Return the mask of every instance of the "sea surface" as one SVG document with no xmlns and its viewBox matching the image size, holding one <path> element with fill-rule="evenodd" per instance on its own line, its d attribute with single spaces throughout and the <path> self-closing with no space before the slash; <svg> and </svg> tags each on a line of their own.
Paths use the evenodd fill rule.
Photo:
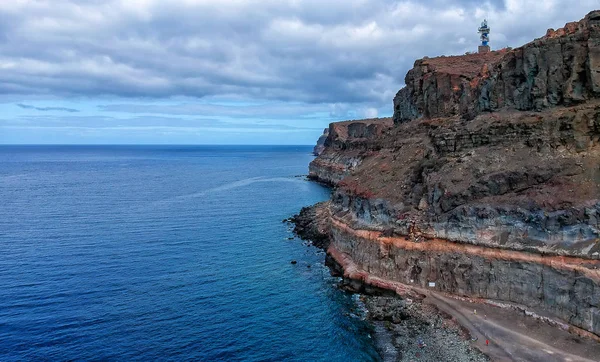
<svg viewBox="0 0 600 362">
<path fill-rule="evenodd" d="M 363 318 L 356 298 L 339 290 L 323 264 L 323 253 L 295 238 L 283 220 L 303 207 L 328 198 L 330 190 L 302 178 L 311 159 L 310 147 L 198 146 L 0 146 L 0 361 L 44 360 L 301 361 L 366 361 L 378 359 L 370 337 L 371 330 Z"/>
</svg>

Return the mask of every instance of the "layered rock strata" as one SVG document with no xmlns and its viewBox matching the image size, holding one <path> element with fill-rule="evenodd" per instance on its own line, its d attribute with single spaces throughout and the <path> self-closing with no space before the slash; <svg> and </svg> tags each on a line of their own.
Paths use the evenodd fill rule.
<svg viewBox="0 0 600 362">
<path fill-rule="evenodd" d="M 458 295 L 498 300 L 542 310 L 576 327 L 600 336 L 600 117 L 600 11 L 594 11 L 579 22 L 573 23 L 517 49 L 458 57 L 444 57 L 419 60 L 406 77 L 406 85 L 394 99 L 394 127 L 390 128 L 391 120 L 352 121 L 331 124 L 323 153 L 310 164 L 310 177 L 335 186 L 329 207 L 331 255 L 339 259 L 347 258 L 371 279 L 395 288 L 398 282 L 426 287 L 435 282 L 434 289 Z"/>
<path fill-rule="evenodd" d="M 365 157 L 380 148 L 379 143 L 379 138 L 384 134 L 393 126 L 393 122 L 391 118 L 377 118 L 357 121 L 351 121 L 339 122 L 330 124 L 324 144 L 324 149 L 316 159 L 309 165 L 309 177 L 320 182 L 327 184 L 334 185 L 347 175 L 351 171 L 356 168 Z"/>
</svg>

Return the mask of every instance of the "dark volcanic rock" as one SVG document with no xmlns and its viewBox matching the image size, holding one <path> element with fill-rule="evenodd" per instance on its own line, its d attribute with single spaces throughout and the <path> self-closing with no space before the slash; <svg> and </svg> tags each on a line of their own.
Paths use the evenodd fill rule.
<svg viewBox="0 0 600 362">
<path fill-rule="evenodd" d="M 323 213 L 325 212 L 327 203 L 320 203 L 312 206 L 302 208 L 299 214 L 295 215 L 291 218 L 291 222 L 295 224 L 293 232 L 302 239 L 311 241 L 315 247 L 326 249 L 329 244 L 329 239 L 327 221 L 327 217 Z"/>
<path fill-rule="evenodd" d="M 457 56 L 421 59 L 416 61 L 413 68 L 407 74 L 405 80 L 406 87 L 400 90 L 394 99 L 394 114 L 393 119 L 396 124 L 423 117 L 428 118 L 447 117 L 474 112 L 476 104 L 475 95 L 477 86 L 481 77 L 480 71 L 487 69 L 489 65 L 500 60 L 507 51 L 497 51 L 483 54 L 473 54 L 462 56 Z"/>
<path fill-rule="evenodd" d="M 587 15 L 582 21 L 568 24 L 557 31 L 550 30 L 545 36 L 516 49 L 454 57 L 427 58 L 416 61 L 413 69 L 408 72 L 405 81 L 406 87 L 399 91 L 394 100 L 394 122 L 401 123 L 422 117 L 430 118 L 460 116 L 472 118 L 479 113 L 507 108 L 521 110 L 539 110 L 558 105 L 574 105 L 600 95 L 600 11 L 594 11 Z"/>
<path fill-rule="evenodd" d="M 416 360 L 431 361 L 490 361 L 487 357 L 470 345 L 459 326 L 450 322 L 430 306 L 405 300 L 398 297 L 366 296 L 361 298 L 365 305 L 370 319 L 375 322 L 376 344 L 384 361 L 412 361 Z"/>
</svg>

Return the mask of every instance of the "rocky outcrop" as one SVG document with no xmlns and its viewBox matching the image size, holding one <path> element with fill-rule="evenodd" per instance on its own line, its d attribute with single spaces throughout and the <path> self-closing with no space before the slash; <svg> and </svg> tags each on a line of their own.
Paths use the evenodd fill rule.
<svg viewBox="0 0 600 362">
<path fill-rule="evenodd" d="M 324 151 L 325 147 L 325 142 L 329 133 L 329 128 L 325 128 L 322 135 L 319 138 L 314 148 L 313 149 L 313 155 L 318 156 Z"/>
<path fill-rule="evenodd" d="M 334 185 L 330 206 L 332 248 L 345 258 L 350 258 L 373 277 L 400 283 L 435 281 L 438 290 L 459 295 L 500 300 L 542 309 L 574 326 L 600 335 L 600 178 L 600 11 L 594 11 L 579 22 L 570 24 L 518 49 L 456 57 L 443 57 L 418 60 L 406 78 L 406 86 L 394 98 L 394 128 L 360 121 L 331 124 L 323 153 L 310 164 L 310 177 Z"/>
<path fill-rule="evenodd" d="M 323 202 L 308 207 L 304 207 L 300 210 L 299 214 L 295 215 L 287 221 L 291 222 L 294 226 L 293 232 L 302 239 L 311 241 L 313 245 L 324 250 L 328 248 L 330 239 L 329 236 L 331 232 L 330 227 L 329 202 Z"/>
<path fill-rule="evenodd" d="M 446 57 L 420 59 L 415 62 L 413 68 L 407 74 L 405 78 L 405 87 L 399 91 L 394 99 L 394 114 L 393 118 L 395 123 L 401 123 L 424 117 L 428 118 L 447 117 L 465 114 L 472 114 L 475 110 L 475 95 L 482 78 L 481 72 L 488 69 L 493 64 L 501 59 L 507 51 L 496 51 L 488 53 Z"/>
<path fill-rule="evenodd" d="M 370 119 L 332 123 L 328 130 L 328 134 L 324 142 L 325 150 L 309 166 L 309 178 L 327 184 L 334 185 L 359 165 L 364 156 L 379 148 L 379 138 L 388 130 L 392 127 L 393 123 L 392 118 L 377 118 L 375 119 Z"/>
<path fill-rule="evenodd" d="M 513 50 L 446 58 L 423 59 L 416 61 L 413 69 L 409 71 L 405 79 L 406 87 L 399 91 L 394 100 L 394 122 L 399 123 L 423 117 L 428 118 L 459 116 L 471 118 L 482 112 L 496 111 L 501 109 L 538 110 L 560 105 L 570 106 L 600 96 L 600 12 L 596 11 L 587 15 L 582 21 L 568 24 L 557 31 L 549 30 L 546 36 Z"/>
<path fill-rule="evenodd" d="M 435 308 L 428 304 L 414 303 L 395 297 L 369 295 L 362 298 L 370 319 L 374 321 L 375 339 L 377 348 L 380 352 L 383 361 L 414 361 L 414 356 L 423 361 L 490 361 L 487 357 L 470 345 L 469 339 L 464 330 L 447 318 Z M 421 340 L 423 345 L 418 344 Z"/>
</svg>

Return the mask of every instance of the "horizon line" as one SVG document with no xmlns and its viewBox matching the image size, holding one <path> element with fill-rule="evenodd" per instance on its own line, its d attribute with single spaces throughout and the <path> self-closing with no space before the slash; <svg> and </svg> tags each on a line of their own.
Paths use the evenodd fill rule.
<svg viewBox="0 0 600 362">
<path fill-rule="evenodd" d="M 307 146 L 315 146 L 311 144 L 212 144 L 208 143 L 204 144 L 180 144 L 140 143 L 131 144 L 123 143 L 54 143 L 17 143 L 13 144 L 7 143 L 0 143 L 0 147 L 5 146 L 284 146 L 288 147 Z"/>
</svg>

